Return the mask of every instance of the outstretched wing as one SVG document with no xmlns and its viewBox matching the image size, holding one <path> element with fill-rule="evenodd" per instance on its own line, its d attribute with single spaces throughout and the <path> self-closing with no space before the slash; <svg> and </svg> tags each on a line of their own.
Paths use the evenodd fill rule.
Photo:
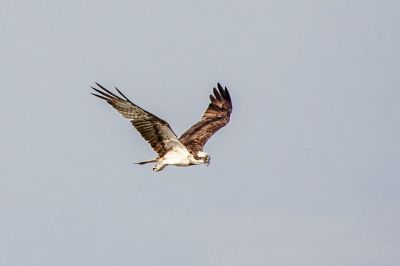
<svg viewBox="0 0 400 266">
<path fill-rule="evenodd" d="M 95 83 L 99 88 L 90 87 L 99 94 L 93 93 L 92 94 L 106 101 L 116 109 L 123 116 L 128 119 L 129 119 L 133 126 L 137 129 L 144 139 L 148 141 L 154 150 L 162 157 L 169 149 L 179 146 L 181 148 L 185 148 L 179 141 L 170 126 L 167 122 L 148 112 L 131 102 L 122 92 L 115 88 L 120 95 L 120 97 L 105 88 L 101 84 Z"/>
<path fill-rule="evenodd" d="M 211 102 L 205 112 L 200 121 L 194 125 L 183 134 L 179 139 L 182 144 L 193 154 L 197 154 L 197 151 L 201 151 L 208 140 L 211 136 L 221 128 L 228 124 L 232 110 L 232 104 L 230 96 L 228 91 L 226 87 L 224 89 L 218 82 L 218 90 L 215 88 L 213 88 L 214 95 L 210 95 L 210 100 Z"/>
</svg>

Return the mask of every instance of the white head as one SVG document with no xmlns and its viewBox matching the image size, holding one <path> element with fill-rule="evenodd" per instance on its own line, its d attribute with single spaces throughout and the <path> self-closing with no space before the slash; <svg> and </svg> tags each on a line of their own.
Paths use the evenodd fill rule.
<svg viewBox="0 0 400 266">
<path fill-rule="evenodd" d="M 197 153 L 197 157 L 198 157 L 200 162 L 207 165 L 208 166 L 209 166 L 211 158 L 208 154 L 202 151 L 198 151 Z"/>
</svg>

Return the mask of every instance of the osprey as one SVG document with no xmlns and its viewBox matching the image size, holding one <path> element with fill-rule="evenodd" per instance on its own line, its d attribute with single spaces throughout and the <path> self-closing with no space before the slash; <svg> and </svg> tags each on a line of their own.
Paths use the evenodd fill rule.
<svg viewBox="0 0 400 266">
<path fill-rule="evenodd" d="M 203 147 L 211 136 L 221 128 L 228 124 L 232 110 L 232 103 L 227 87 L 223 88 L 218 82 L 217 87 L 219 89 L 213 88 L 213 95 L 210 95 L 210 103 L 200 121 L 195 124 L 190 128 L 179 138 L 175 134 L 168 123 L 162 119 L 141 108 L 129 100 L 120 90 L 116 89 L 120 96 L 108 90 L 101 85 L 97 83 L 98 88 L 90 87 L 98 93 L 90 93 L 106 101 L 120 113 L 124 117 L 128 119 L 141 135 L 152 147 L 158 154 L 157 158 L 151 160 L 139 162 L 137 164 L 155 163 L 153 171 L 161 171 L 166 165 L 187 166 L 205 164 L 210 165 L 210 157 L 207 153 L 203 152 Z"/>
</svg>

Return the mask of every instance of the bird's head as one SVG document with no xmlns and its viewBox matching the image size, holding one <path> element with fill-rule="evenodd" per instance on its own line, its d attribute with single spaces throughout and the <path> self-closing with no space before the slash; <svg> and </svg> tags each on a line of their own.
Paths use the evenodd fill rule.
<svg viewBox="0 0 400 266">
<path fill-rule="evenodd" d="M 211 157 L 210 155 L 204 152 L 200 151 L 201 152 L 197 152 L 199 153 L 197 154 L 203 164 L 207 164 L 205 165 L 208 166 L 210 165 Z"/>
<path fill-rule="evenodd" d="M 211 158 L 211 156 L 207 154 L 204 158 L 204 162 L 206 165 L 207 166 L 211 165 L 210 164 Z"/>
</svg>

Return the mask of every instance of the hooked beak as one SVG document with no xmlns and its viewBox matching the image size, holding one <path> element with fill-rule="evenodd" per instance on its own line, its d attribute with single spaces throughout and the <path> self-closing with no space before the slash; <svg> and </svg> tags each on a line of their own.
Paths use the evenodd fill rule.
<svg viewBox="0 0 400 266">
<path fill-rule="evenodd" d="M 210 165 L 210 161 L 211 159 L 212 158 L 208 157 L 206 163 L 205 163 L 207 167 Z"/>
</svg>

